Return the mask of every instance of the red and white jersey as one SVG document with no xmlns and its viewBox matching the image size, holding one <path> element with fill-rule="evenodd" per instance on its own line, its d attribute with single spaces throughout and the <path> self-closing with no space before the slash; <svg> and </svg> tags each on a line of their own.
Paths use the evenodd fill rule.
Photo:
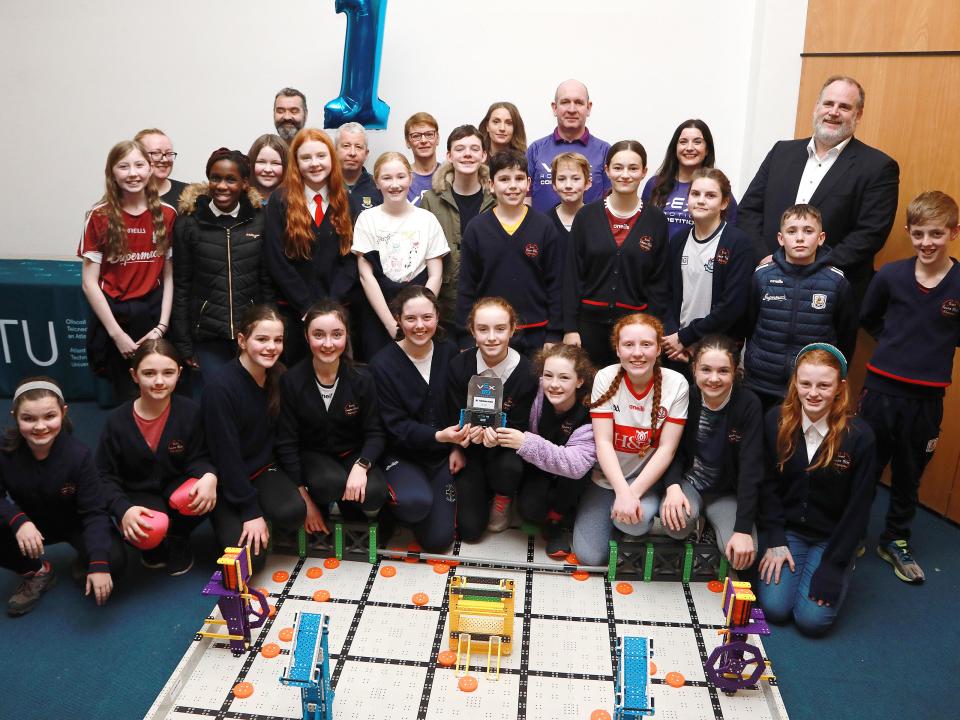
<svg viewBox="0 0 960 720">
<path fill-rule="evenodd" d="M 93 208 L 87 216 L 77 255 L 100 265 L 100 286 L 104 293 L 117 300 L 129 300 L 144 296 L 161 285 L 164 259 L 156 250 L 152 215 L 148 209 L 136 216 L 121 210 L 127 234 L 127 252 L 120 258 L 104 259 L 103 250 L 107 240 L 109 220 L 104 203 Z M 168 237 L 172 248 L 173 227 L 176 212 L 171 206 L 162 203 L 161 207 Z M 166 257 L 172 256 L 169 249 Z"/>
<path fill-rule="evenodd" d="M 632 385 L 628 375 L 624 375 L 617 392 L 604 403 L 590 410 L 593 419 L 610 419 L 613 423 L 613 444 L 625 479 L 630 482 L 637 476 L 654 453 L 648 451 L 643 458 L 639 453 L 641 449 L 657 445 L 651 425 L 652 400 L 654 395 L 652 378 L 647 386 L 639 390 Z M 665 423 L 685 424 L 688 410 L 689 386 L 682 374 L 662 367 L 660 406 L 657 410 L 657 441 Z M 603 396 L 614 380 L 621 366 L 617 364 L 605 367 L 597 373 L 593 386 L 592 402 Z M 597 462 L 592 472 L 592 479 L 597 485 L 607 488 L 612 487 Z"/>
</svg>

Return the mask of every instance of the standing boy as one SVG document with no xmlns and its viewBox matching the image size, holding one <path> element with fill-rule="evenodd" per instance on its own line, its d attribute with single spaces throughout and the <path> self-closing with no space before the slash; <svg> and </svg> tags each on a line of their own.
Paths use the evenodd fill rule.
<svg viewBox="0 0 960 720">
<path fill-rule="evenodd" d="M 839 348 L 849 362 L 855 348 L 858 320 L 850 286 L 842 271 L 829 264 L 829 248 L 821 248 L 826 240 L 819 211 L 811 205 L 802 204 L 789 207 L 782 215 L 778 240 L 780 249 L 775 252 L 771 261 L 760 266 L 754 272 L 749 301 L 747 329 L 748 339 L 745 357 L 745 384 L 759 396 L 765 410 L 783 401 L 793 369 L 793 361 L 800 349 L 810 343 L 823 342 L 832 344 Z"/>
<path fill-rule="evenodd" d="M 942 418 L 945 388 L 950 384 L 955 349 L 960 343 L 960 272 L 957 261 L 950 256 L 948 244 L 960 233 L 957 202 L 941 191 L 922 192 L 908 205 L 906 228 L 917 256 L 883 265 L 869 285 L 861 312 L 861 323 L 879 342 L 869 362 L 858 414 L 870 425 L 876 436 L 879 469 L 891 464 L 890 505 L 876 552 L 892 566 L 897 577 L 907 583 L 922 584 L 925 574 L 914 559 L 909 544 L 911 523 L 915 513 L 922 474 L 936 447 Z"/>
<path fill-rule="evenodd" d="M 559 342 L 562 336 L 561 299 L 562 260 L 553 223 L 546 215 L 524 204 L 530 182 L 524 155 L 514 149 L 494 154 L 489 165 L 497 205 L 491 211 L 480 214 L 467 226 L 463 237 L 456 317 L 460 348 L 470 347 L 472 340 L 464 328 L 473 303 L 485 296 L 500 296 L 507 300 L 518 313 L 519 321 L 510 345 L 528 356 L 546 344 Z"/>
<path fill-rule="evenodd" d="M 441 289 L 439 296 L 440 316 L 445 326 L 453 330 L 457 297 L 457 285 L 460 269 L 460 249 L 463 232 L 469 222 L 480 213 L 494 206 L 495 200 L 488 187 L 490 178 L 482 139 L 478 129 L 471 125 L 462 125 L 453 130 L 447 140 L 447 160 L 434 175 L 432 189 L 425 192 L 421 198 L 420 207 L 434 214 L 442 227 L 450 252 L 445 256 Z"/>
<path fill-rule="evenodd" d="M 433 116 L 425 112 L 417 112 L 408 119 L 403 127 L 407 147 L 413 152 L 413 177 L 410 189 L 408 193 L 408 199 L 415 205 L 419 205 L 422 195 L 431 188 L 433 176 L 439 165 L 436 158 L 436 151 L 439 141 L 438 123 Z"/>
</svg>

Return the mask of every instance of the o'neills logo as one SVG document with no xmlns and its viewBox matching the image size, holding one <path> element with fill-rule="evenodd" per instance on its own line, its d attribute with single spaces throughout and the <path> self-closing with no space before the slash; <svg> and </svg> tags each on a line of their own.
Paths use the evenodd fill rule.
<svg viewBox="0 0 960 720">
<path fill-rule="evenodd" d="M 729 249 L 725 248 L 720 248 L 717 252 L 714 259 L 715 263 L 721 265 L 725 265 L 729 263 L 730 257 Z"/>
<path fill-rule="evenodd" d="M 645 252 L 650 252 L 652 249 L 653 241 L 652 237 L 648 235 L 644 235 L 639 238 L 638 243 L 640 249 Z"/>
<path fill-rule="evenodd" d="M 948 299 L 941 305 L 941 314 L 947 318 L 953 318 L 960 315 L 960 302 L 955 299 Z"/>
<path fill-rule="evenodd" d="M 359 413 L 359 408 L 356 404 L 351 402 L 344 403 L 344 414 L 348 417 L 353 417 Z"/>
<path fill-rule="evenodd" d="M 539 253 L 539 248 L 537 244 L 533 243 L 529 243 L 525 245 L 524 251 L 525 255 L 530 258 L 534 258 L 538 257 Z"/>
<path fill-rule="evenodd" d="M 728 432 L 728 441 L 732 443 L 737 443 L 741 441 L 743 436 L 738 429 L 734 428 L 730 428 Z"/>
<path fill-rule="evenodd" d="M 173 454 L 179 454 L 185 452 L 185 446 L 183 442 L 179 440 L 175 439 L 169 442 L 167 448 L 168 453 Z"/>
<path fill-rule="evenodd" d="M 626 453 L 637 453 L 647 449 L 651 445 L 652 431 L 648 428 L 638 428 L 621 425 L 614 423 L 614 447 L 616 451 Z"/>
<path fill-rule="evenodd" d="M 838 452 L 833 461 L 833 466 L 836 471 L 843 472 L 848 471 L 852 464 L 852 458 L 849 453 L 843 452 Z"/>
</svg>

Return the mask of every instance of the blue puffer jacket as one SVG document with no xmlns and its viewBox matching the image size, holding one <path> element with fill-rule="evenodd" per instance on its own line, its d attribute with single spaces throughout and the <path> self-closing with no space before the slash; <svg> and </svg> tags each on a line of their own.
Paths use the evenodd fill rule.
<svg viewBox="0 0 960 720">
<path fill-rule="evenodd" d="M 774 255 L 772 261 L 758 267 L 754 272 L 748 311 L 750 333 L 745 354 L 745 385 L 758 392 L 783 397 L 794 366 L 796 354 L 805 345 L 815 342 L 826 342 L 836 345 L 850 362 L 855 347 L 858 322 L 856 306 L 849 284 L 840 270 L 829 264 L 829 249 L 821 247 L 813 264 L 805 266 L 793 265 L 787 261 L 781 247 Z"/>
</svg>

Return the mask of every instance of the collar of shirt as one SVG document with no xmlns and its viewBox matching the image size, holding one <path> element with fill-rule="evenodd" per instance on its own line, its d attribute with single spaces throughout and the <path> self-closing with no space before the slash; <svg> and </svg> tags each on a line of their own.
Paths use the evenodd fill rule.
<svg viewBox="0 0 960 720">
<path fill-rule="evenodd" d="M 821 441 L 829 431 L 829 427 L 825 416 L 814 422 L 809 419 L 805 413 L 802 413 L 801 425 L 804 435 L 808 437 L 811 427 L 818 435 Z"/>
<path fill-rule="evenodd" d="M 216 207 L 215 203 L 211 200 L 209 203 L 209 207 L 215 217 L 227 216 L 231 216 L 237 219 L 239 212 L 239 201 L 231 211 L 227 212 L 222 211 Z"/>
<path fill-rule="evenodd" d="M 555 128 L 552 136 L 555 143 L 560 143 L 569 144 L 578 143 L 586 147 L 591 137 L 588 128 L 585 127 L 581 136 L 571 141 L 567 141 L 559 132 L 559 128 Z"/>
<path fill-rule="evenodd" d="M 325 186 L 317 193 L 314 192 L 305 185 L 304 190 L 308 211 L 311 217 L 315 216 L 316 204 L 314 197 L 317 194 L 321 195 L 322 201 L 322 208 L 325 215 L 329 204 L 328 199 L 327 187 Z"/>
<path fill-rule="evenodd" d="M 478 374 L 490 376 L 491 374 L 502 379 L 505 383 L 520 362 L 520 355 L 515 349 L 509 348 L 506 358 L 492 367 L 487 365 L 479 348 L 477 351 L 477 368 Z"/>
<path fill-rule="evenodd" d="M 817 156 L 816 151 L 815 138 L 811 137 L 807 146 L 808 158 L 821 162 L 828 160 L 835 160 L 850 142 L 853 136 L 850 136 L 839 144 L 829 149 L 822 158 Z"/>
</svg>

